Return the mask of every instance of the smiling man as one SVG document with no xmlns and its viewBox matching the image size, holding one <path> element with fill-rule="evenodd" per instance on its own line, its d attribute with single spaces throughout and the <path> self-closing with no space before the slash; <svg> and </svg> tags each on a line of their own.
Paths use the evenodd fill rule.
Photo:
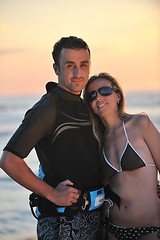
<svg viewBox="0 0 160 240">
<path fill-rule="evenodd" d="M 49 87 L 49 91 L 27 112 L 23 121 L 4 149 L 0 165 L 2 169 L 16 181 L 23 186 L 36 194 L 37 204 L 37 216 L 38 220 L 37 229 L 37 235 L 39 240 L 48 239 L 48 240 L 57 239 L 93 240 L 100 239 L 100 210 L 104 196 L 104 190 L 101 186 L 100 182 L 99 157 L 98 146 L 93 134 L 88 111 L 80 96 L 82 90 L 88 81 L 90 69 L 90 51 L 88 45 L 82 39 L 71 36 L 62 38 L 54 45 L 52 54 L 54 61 L 53 67 L 58 78 L 58 85 L 54 85 L 53 89 Z M 30 169 L 23 159 L 27 157 L 30 151 L 35 148 L 40 165 L 38 178 Z"/>
</svg>

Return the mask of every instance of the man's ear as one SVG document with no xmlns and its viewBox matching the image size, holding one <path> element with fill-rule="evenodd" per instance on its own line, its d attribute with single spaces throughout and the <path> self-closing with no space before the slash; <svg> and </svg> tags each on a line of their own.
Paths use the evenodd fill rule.
<svg viewBox="0 0 160 240">
<path fill-rule="evenodd" d="M 59 70 L 58 66 L 54 63 L 53 65 L 53 69 L 54 69 L 56 75 L 59 75 Z"/>
</svg>

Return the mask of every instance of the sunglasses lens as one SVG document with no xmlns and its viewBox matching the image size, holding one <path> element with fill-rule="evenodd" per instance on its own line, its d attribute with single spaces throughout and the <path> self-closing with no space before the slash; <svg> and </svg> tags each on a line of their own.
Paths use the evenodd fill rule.
<svg viewBox="0 0 160 240">
<path fill-rule="evenodd" d="M 108 96 L 112 94 L 112 88 L 105 86 L 103 88 L 102 86 L 99 90 L 98 88 L 98 91 L 102 96 Z"/>
<path fill-rule="evenodd" d="M 97 95 L 96 91 L 91 91 L 90 93 L 89 91 L 88 97 L 88 101 L 91 102 L 95 100 L 97 96 Z"/>
</svg>

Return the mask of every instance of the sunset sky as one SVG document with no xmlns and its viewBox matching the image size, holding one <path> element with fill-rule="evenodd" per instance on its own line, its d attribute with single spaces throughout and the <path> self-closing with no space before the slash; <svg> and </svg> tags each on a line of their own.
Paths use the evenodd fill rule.
<svg viewBox="0 0 160 240">
<path fill-rule="evenodd" d="M 82 38 L 89 44 L 92 54 L 92 58 L 91 75 L 100 72 L 108 72 L 119 80 L 126 91 L 137 90 L 151 90 L 160 89 L 160 0 L 76 0 L 27 0 L 6 0 L 0 2 L 0 95 L 6 95 L 44 93 L 44 86 L 47 81 L 56 81 L 57 78 L 53 71 L 52 66 L 53 63 L 51 54 L 54 43 L 64 36 L 74 35 Z"/>
</svg>

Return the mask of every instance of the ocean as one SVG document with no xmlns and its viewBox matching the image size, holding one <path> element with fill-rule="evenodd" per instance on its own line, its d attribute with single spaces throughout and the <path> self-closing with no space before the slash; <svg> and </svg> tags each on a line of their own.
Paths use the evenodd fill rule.
<svg viewBox="0 0 160 240">
<path fill-rule="evenodd" d="M 0 240 L 27 240 L 36 239 L 36 219 L 32 215 L 29 206 L 28 195 L 29 197 L 30 192 L 15 182 L 0 169 Z M 34 103 L 40 99 L 40 96 L 36 95 L 32 96 L 1 96 L 0 99 L 0 156 L 3 149 L 6 144 L 11 136 L 20 124 L 25 112 L 32 107 Z M 160 91 L 144 92 L 130 92 L 126 93 L 126 103 L 127 101 L 126 110 L 127 112 L 132 113 L 146 112 L 160 131 Z M 26 160 L 27 163 L 33 170 L 37 175 L 38 163 L 34 150 L 33 150 Z"/>
</svg>

